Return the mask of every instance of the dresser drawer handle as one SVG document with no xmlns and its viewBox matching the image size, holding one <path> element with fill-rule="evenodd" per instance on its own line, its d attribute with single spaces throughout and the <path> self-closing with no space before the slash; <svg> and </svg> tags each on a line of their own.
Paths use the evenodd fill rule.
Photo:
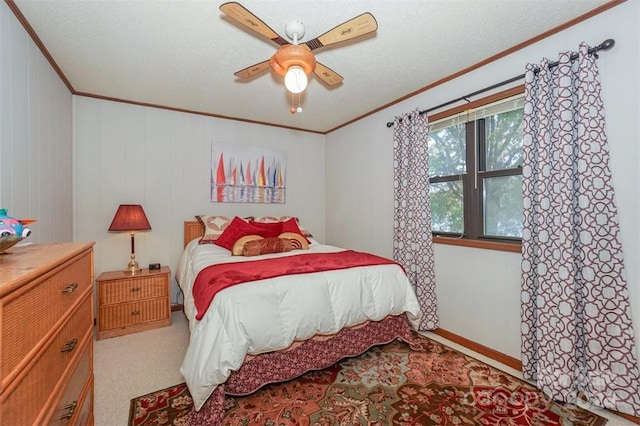
<svg viewBox="0 0 640 426">
<path fill-rule="evenodd" d="M 139 287 L 134 287 L 132 288 L 131 289 L 132 292 L 140 291 L 142 289 Z"/>
<path fill-rule="evenodd" d="M 62 293 L 66 293 L 68 294 L 72 293 L 77 289 L 78 285 L 78 283 L 74 282 L 66 286 L 62 289 Z"/>
<path fill-rule="evenodd" d="M 74 338 L 73 340 L 67 341 L 61 350 L 61 352 L 70 352 L 74 349 L 78 342 L 78 340 Z"/>
<path fill-rule="evenodd" d="M 132 316 L 139 315 L 140 315 L 140 311 L 132 311 L 131 314 Z"/>
<path fill-rule="evenodd" d="M 72 418 L 75 411 L 77 407 L 77 401 L 74 401 L 70 404 L 69 404 L 62 408 L 68 412 L 59 418 L 62 420 L 68 420 Z"/>
</svg>

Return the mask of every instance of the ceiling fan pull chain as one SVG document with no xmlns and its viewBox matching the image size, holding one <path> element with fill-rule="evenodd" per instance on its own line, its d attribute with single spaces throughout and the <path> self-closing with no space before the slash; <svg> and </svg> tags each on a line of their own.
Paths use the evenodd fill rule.
<svg viewBox="0 0 640 426">
<path fill-rule="evenodd" d="M 301 113 L 303 110 L 301 104 L 301 95 L 299 94 L 291 93 L 290 91 L 291 95 L 291 106 L 290 113 L 292 114 Z M 295 96 L 297 95 L 298 97 L 298 105 L 296 108 Z"/>
</svg>

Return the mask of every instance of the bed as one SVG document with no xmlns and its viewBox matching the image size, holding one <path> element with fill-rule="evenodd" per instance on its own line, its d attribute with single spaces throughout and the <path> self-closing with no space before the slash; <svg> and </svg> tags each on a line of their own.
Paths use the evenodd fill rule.
<svg viewBox="0 0 640 426">
<path fill-rule="evenodd" d="M 308 371 L 326 368 L 344 357 L 359 355 L 375 345 L 388 343 L 397 338 L 413 344 L 411 329 L 417 327 L 421 313 L 416 296 L 401 267 L 394 263 L 271 277 L 233 286 L 217 293 L 206 310 L 197 304 L 193 296 L 197 278 L 212 268 L 237 266 L 255 268 L 259 262 L 288 262 L 294 259 L 310 259 L 314 256 L 343 256 L 345 249 L 322 244 L 309 237 L 308 249 L 251 256 L 232 256 L 230 251 L 214 244 L 198 244 L 205 231 L 200 221 L 185 221 L 184 226 L 184 250 L 177 269 L 176 278 L 184 295 L 184 311 L 189 321 L 190 341 L 181 370 L 194 401 L 195 415 L 205 416 L 200 422 L 214 422 L 222 418 L 224 394 L 242 395 L 251 393 L 268 383 L 290 380 Z"/>
</svg>

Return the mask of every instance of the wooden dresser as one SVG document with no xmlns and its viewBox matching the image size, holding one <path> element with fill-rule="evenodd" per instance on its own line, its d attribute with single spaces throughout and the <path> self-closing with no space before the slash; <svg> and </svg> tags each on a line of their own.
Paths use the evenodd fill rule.
<svg viewBox="0 0 640 426">
<path fill-rule="evenodd" d="M 142 269 L 140 273 L 134 275 L 121 271 L 104 272 L 96 279 L 98 296 L 98 339 L 109 338 L 171 325 L 170 292 L 170 268 L 165 266 L 157 270 Z"/>
<path fill-rule="evenodd" d="M 12 248 L 0 257 L 0 424 L 9 426 L 18 425 L 93 425 L 93 242 L 74 243 L 36 244 Z"/>
</svg>

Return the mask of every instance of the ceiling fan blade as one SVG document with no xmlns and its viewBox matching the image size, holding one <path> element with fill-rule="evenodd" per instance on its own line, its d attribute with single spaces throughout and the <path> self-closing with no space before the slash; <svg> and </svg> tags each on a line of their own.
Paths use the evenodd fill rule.
<svg viewBox="0 0 640 426">
<path fill-rule="evenodd" d="M 221 5 L 219 9 L 228 16 L 251 30 L 281 46 L 283 45 L 290 44 L 262 21 L 237 2 L 229 2 Z"/>
<path fill-rule="evenodd" d="M 343 81 L 343 77 L 328 67 L 320 63 L 316 62 L 316 66 L 314 72 L 315 75 L 328 86 L 334 86 L 339 84 Z"/>
<path fill-rule="evenodd" d="M 270 64 L 269 59 L 265 61 L 261 62 L 250 66 L 233 74 L 237 77 L 241 79 L 248 79 L 258 75 L 269 69 L 270 69 Z"/>
<path fill-rule="evenodd" d="M 312 50 L 325 46 L 341 42 L 368 34 L 377 31 L 377 22 L 373 15 L 367 12 L 360 15 L 332 29 L 318 37 L 308 41 L 305 44 Z"/>
</svg>

